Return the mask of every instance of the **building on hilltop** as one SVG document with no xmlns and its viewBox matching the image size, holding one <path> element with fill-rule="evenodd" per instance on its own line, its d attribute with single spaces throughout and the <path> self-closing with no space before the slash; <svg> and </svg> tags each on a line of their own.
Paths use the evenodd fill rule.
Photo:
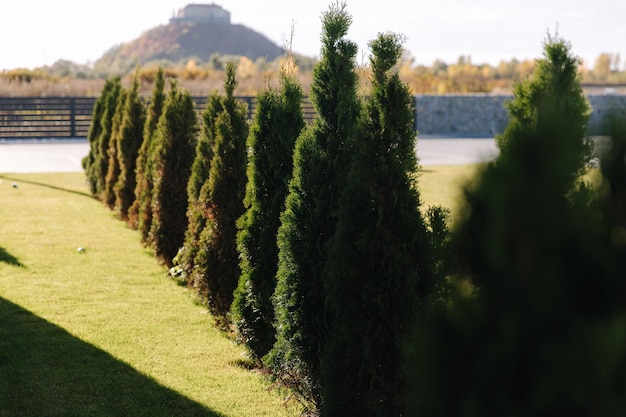
<svg viewBox="0 0 626 417">
<path fill-rule="evenodd" d="M 200 23 L 217 23 L 230 25 L 230 13 L 218 5 L 213 3 L 209 4 L 196 4 L 192 3 L 179 10 L 177 14 L 170 19 L 170 23 L 179 23 L 183 22 Z"/>
</svg>

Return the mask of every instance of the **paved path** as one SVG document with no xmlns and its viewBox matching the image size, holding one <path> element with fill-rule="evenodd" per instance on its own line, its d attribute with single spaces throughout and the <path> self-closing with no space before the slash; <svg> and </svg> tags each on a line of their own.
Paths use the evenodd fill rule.
<svg viewBox="0 0 626 417">
<path fill-rule="evenodd" d="M 28 173 L 51 172 L 77 172 L 82 171 L 81 159 L 89 153 L 89 144 L 85 141 L 72 140 L 74 141 L 38 141 L 0 142 L 0 173 Z"/>
<path fill-rule="evenodd" d="M 38 141 L 0 142 L 0 173 L 72 172 L 78 172 L 82 171 L 81 159 L 89 153 L 89 146 L 86 141 L 78 140 L 71 141 Z M 493 139 L 451 138 L 423 138 L 418 140 L 418 155 L 422 166 L 435 165 L 446 165 L 467 164 L 492 160 L 498 153 Z"/>
<path fill-rule="evenodd" d="M 417 151 L 422 166 L 437 165 L 460 165 L 491 161 L 498 155 L 498 150 L 493 138 L 482 139 L 468 138 L 423 138 L 418 140 Z"/>
</svg>

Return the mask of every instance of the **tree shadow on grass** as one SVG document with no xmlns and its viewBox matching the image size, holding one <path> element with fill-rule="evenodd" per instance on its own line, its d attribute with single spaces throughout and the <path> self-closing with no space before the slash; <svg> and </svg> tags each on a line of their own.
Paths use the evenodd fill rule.
<svg viewBox="0 0 626 417">
<path fill-rule="evenodd" d="M 222 417 L 221 415 L 163 386 L 107 353 L 73 336 L 63 329 L 0 297 L 0 416 L 126 416 L 130 417 L 141 416 L 151 417 L 170 416 Z"/>
<path fill-rule="evenodd" d="M 93 196 L 86 192 L 61 187 L 51 184 L 41 182 L 33 181 L 22 178 L 15 178 L 10 176 L 4 175 L 0 175 L 0 179 L 4 179 L 8 181 L 14 181 L 18 183 L 22 183 L 49 188 L 55 190 L 66 192 L 86 197 L 93 198 Z"/>
<path fill-rule="evenodd" d="M 20 267 L 25 267 L 19 260 L 8 252 L 2 247 L 0 247 L 0 263 L 5 263 L 9 265 Z"/>
</svg>

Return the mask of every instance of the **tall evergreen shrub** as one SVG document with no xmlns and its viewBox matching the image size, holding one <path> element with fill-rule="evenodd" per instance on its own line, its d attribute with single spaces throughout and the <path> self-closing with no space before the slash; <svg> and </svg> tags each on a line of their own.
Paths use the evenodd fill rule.
<svg viewBox="0 0 626 417">
<path fill-rule="evenodd" d="M 246 212 L 238 221 L 237 245 L 240 256 L 241 273 L 232 306 L 233 320 L 237 329 L 239 341 L 244 344 L 255 361 L 260 361 L 269 351 L 275 342 L 274 321 L 274 309 L 271 298 L 275 288 L 278 254 L 276 239 L 280 218 L 293 168 L 293 148 L 297 137 L 305 125 L 301 106 L 302 88 L 293 75 L 283 68 L 281 72 L 280 89 L 269 87 L 257 95 L 255 117 L 248 139 L 247 187 L 244 202 Z"/>
<path fill-rule="evenodd" d="M 355 58 L 358 49 L 355 43 L 345 38 L 352 20 L 344 4 L 333 4 L 322 16 L 322 40 L 321 59 L 314 68 L 311 97 L 319 117 L 297 139 L 294 154 L 294 169 L 278 234 L 279 257 L 276 289 L 272 299 L 275 307 L 277 340 L 273 348 L 264 360 L 276 382 L 291 387 L 300 399 L 316 407 L 320 405 L 320 362 L 329 323 L 326 310 L 325 279 L 327 274 L 328 244 L 336 229 L 339 201 L 360 132 L 361 102 L 357 96 L 357 78 Z"/>
<path fill-rule="evenodd" d="M 110 89 L 108 89 L 103 104 L 102 116 L 99 121 L 100 125 L 99 134 L 96 141 L 92 146 L 93 154 L 93 161 L 89 166 L 87 170 L 88 181 L 93 195 L 100 199 L 103 198 L 108 170 L 109 156 L 108 154 L 109 144 L 113 131 L 113 121 L 122 89 L 121 81 L 118 76 L 110 81 Z M 95 119 L 92 123 L 96 123 Z"/>
<path fill-rule="evenodd" d="M 611 234 L 615 246 L 626 250 L 626 108 L 615 108 L 608 121 L 609 125 L 610 141 L 608 148 L 600 153 L 600 168 L 604 180 L 601 189 L 602 196 L 606 202 L 604 207 L 612 227 Z"/>
<path fill-rule="evenodd" d="M 120 165 L 118 155 L 119 143 L 123 137 L 122 124 L 127 100 L 129 93 L 128 89 L 122 88 L 116 105 L 115 112 L 112 122 L 111 133 L 107 154 L 108 156 L 107 171 L 105 179 L 105 186 L 103 192 L 102 200 L 110 209 L 114 209 L 116 197 L 114 189 L 120 174 Z"/>
<path fill-rule="evenodd" d="M 190 199 L 197 201 L 199 197 L 202 186 L 206 181 L 209 175 L 211 162 L 213 158 L 213 149 L 215 141 L 216 131 L 216 120 L 218 115 L 224 111 L 226 101 L 235 99 L 231 92 L 231 96 L 227 90 L 225 97 L 214 90 L 209 96 L 204 110 L 202 114 L 202 131 L 196 149 L 196 157 L 192 168 L 192 172 L 188 186 L 188 192 Z"/>
<path fill-rule="evenodd" d="M 120 130 L 120 134 L 117 144 L 117 153 L 118 163 L 120 171 L 119 176 L 113 190 L 115 194 L 115 209 L 123 220 L 128 220 L 128 215 L 129 209 L 135 200 L 136 176 L 136 166 L 139 150 L 143 141 L 143 133 L 146 116 L 146 110 L 142 100 L 139 94 L 139 85 L 138 74 L 136 74 L 131 87 L 126 98 Z"/>
<path fill-rule="evenodd" d="M 183 242 L 187 223 L 186 213 L 188 201 L 186 189 L 193 161 L 195 148 L 197 140 L 196 136 L 198 128 L 194 104 L 188 91 L 179 89 L 176 83 L 172 81 L 157 128 L 154 139 L 155 143 L 153 152 L 154 164 L 152 175 L 153 190 L 152 195 L 152 219 L 150 233 L 150 239 L 156 254 L 160 261 L 171 268 L 173 259 Z"/>
<path fill-rule="evenodd" d="M 529 86 L 539 89 L 549 87 L 551 94 L 542 93 L 534 101 L 513 104 L 532 117 L 529 123 L 508 128 L 506 148 L 497 161 L 482 171 L 475 185 L 465 190 L 467 211 L 453 237 L 463 275 L 471 279 L 474 291 L 456 296 L 442 309 L 417 326 L 414 355 L 414 389 L 406 397 L 412 402 L 411 415 L 447 416 L 524 415 L 586 415 L 607 416 L 623 414 L 626 409 L 624 372 L 626 364 L 626 293 L 624 245 L 612 237 L 615 225 L 587 185 L 575 181 L 587 157 L 586 147 L 580 145 L 587 108 L 573 103 L 585 103 L 577 83 L 535 84 L 531 80 Z M 546 55 L 536 76 L 556 80 L 576 80 L 577 67 L 566 42 L 550 37 L 545 45 Z M 621 159 L 618 177 L 623 176 L 623 153 Z M 556 84 L 567 88 L 551 89 Z"/>
<path fill-rule="evenodd" d="M 434 288 L 430 242 L 424 218 L 420 211 L 421 201 L 413 179 L 418 170 L 414 124 L 414 100 L 408 88 L 393 70 L 402 54 L 402 37 L 388 33 L 379 35 L 371 44 L 372 91 L 368 102 L 362 143 L 359 147 L 342 194 L 337 230 L 330 246 L 331 273 L 326 281 L 328 304 L 332 312 L 332 325 L 324 351 L 322 375 L 322 416 L 402 416 L 402 397 L 407 382 L 405 350 L 410 330 L 421 305 L 426 306 Z"/>
<path fill-rule="evenodd" d="M 206 106 L 202 114 L 202 126 L 195 152 L 195 156 L 187 188 L 188 198 L 188 208 L 187 213 L 188 223 L 183 246 L 179 251 L 175 260 L 183 278 L 188 284 L 193 280 L 194 260 L 197 254 L 200 235 L 206 224 L 206 206 L 205 201 L 200 199 L 200 194 L 203 184 L 207 181 L 213 156 L 213 150 L 216 134 L 216 122 L 218 115 L 224 111 L 224 102 L 227 98 L 215 91 L 209 95 Z"/>
<path fill-rule="evenodd" d="M 149 232 L 151 227 L 152 215 L 151 201 L 153 184 L 152 180 L 154 164 L 154 149 L 156 128 L 163 109 L 166 97 L 165 90 L 164 70 L 161 66 L 157 72 L 143 132 L 143 140 L 137 156 L 136 167 L 136 186 L 134 193 L 136 198 L 129 210 L 129 222 L 132 227 L 136 227 L 141 232 L 141 239 L 144 244 L 149 245 Z"/>
<path fill-rule="evenodd" d="M 220 326 L 227 323 L 227 315 L 230 309 L 240 273 L 239 262 L 236 244 L 236 221 L 244 212 L 243 200 L 245 192 L 246 176 L 246 139 L 248 135 L 247 106 L 236 99 L 233 94 L 237 84 L 235 77 L 235 66 L 232 62 L 227 64 L 225 85 L 226 97 L 223 103 L 224 110 L 218 114 L 214 122 L 215 134 L 212 151 L 212 157 L 208 177 L 200 190 L 199 201 L 204 207 L 205 224 L 199 237 L 196 255 L 194 259 L 193 283 L 208 303 L 209 308 L 216 318 Z"/>
<path fill-rule="evenodd" d="M 508 152 L 510 143 L 515 136 L 536 129 L 542 110 L 549 105 L 557 118 L 551 122 L 562 124 L 557 127 L 567 142 L 559 145 L 559 157 L 555 162 L 562 160 L 577 165 L 577 169 L 571 171 L 575 178 L 583 173 L 592 155 L 593 150 L 592 145 L 587 136 L 587 124 L 591 109 L 580 85 L 581 75 L 578 69 L 581 63 L 580 59 L 571 53 L 571 44 L 555 35 L 548 34 L 544 47 L 544 58 L 538 60 L 532 77 L 514 85 L 513 100 L 507 103 L 509 122 L 502 134 L 496 136 L 496 142 L 502 155 Z"/>
<path fill-rule="evenodd" d="M 107 101 L 114 88 L 115 84 L 114 79 L 107 79 L 98 99 L 96 100 L 92 114 L 91 122 L 87 137 L 90 149 L 88 155 L 83 158 L 82 165 L 87 177 L 87 181 L 91 195 L 97 195 L 96 187 L 97 179 L 95 171 L 95 162 L 99 155 L 99 145 L 98 141 L 102 132 L 103 126 L 103 120 L 107 107 Z"/>
</svg>

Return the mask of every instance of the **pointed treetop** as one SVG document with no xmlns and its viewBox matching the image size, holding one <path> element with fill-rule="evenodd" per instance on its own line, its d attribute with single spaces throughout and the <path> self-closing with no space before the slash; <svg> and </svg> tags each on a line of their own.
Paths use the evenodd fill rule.
<svg viewBox="0 0 626 417">
<path fill-rule="evenodd" d="M 137 64 L 135 71 L 132 82 L 131 86 L 131 90 L 132 94 L 137 94 L 139 90 L 140 67 L 139 64 L 138 66 Z"/>
<path fill-rule="evenodd" d="M 225 90 L 226 94 L 229 99 L 234 96 L 234 91 L 237 86 L 237 82 L 235 77 L 236 73 L 236 67 L 235 63 L 231 61 L 227 63 L 226 68 L 226 73 Z"/>
<path fill-rule="evenodd" d="M 165 83 L 165 75 L 163 66 L 159 66 L 155 79 L 155 85 L 156 91 L 162 91 L 164 87 Z"/>
<path fill-rule="evenodd" d="M 569 42 L 558 36 L 558 32 L 552 35 L 548 32 L 546 41 L 544 43 L 544 49 L 543 53 L 544 59 L 538 61 L 538 67 L 537 72 L 542 75 L 549 74 L 558 77 L 552 81 L 558 83 L 555 85 L 567 88 L 571 83 L 575 81 L 580 77 L 579 68 L 581 62 L 580 58 L 572 53 L 572 48 Z"/>
<path fill-rule="evenodd" d="M 347 3 L 337 1 L 336 3 L 329 6 L 329 10 L 322 13 L 322 23 L 323 31 L 321 40 L 325 48 L 334 48 L 337 41 L 347 35 L 349 28 L 352 23 L 352 16 L 347 12 Z"/>
<path fill-rule="evenodd" d="M 402 45 L 405 40 L 404 36 L 390 32 L 382 33 L 374 40 L 369 43 L 369 46 L 372 51 L 370 58 L 374 75 L 375 78 L 380 81 L 385 78 L 386 73 L 393 68 L 401 57 L 403 52 L 403 47 Z"/>
<path fill-rule="evenodd" d="M 178 91 L 178 82 L 174 79 L 170 79 L 169 82 L 170 91 L 170 95 L 174 96 Z"/>
</svg>

